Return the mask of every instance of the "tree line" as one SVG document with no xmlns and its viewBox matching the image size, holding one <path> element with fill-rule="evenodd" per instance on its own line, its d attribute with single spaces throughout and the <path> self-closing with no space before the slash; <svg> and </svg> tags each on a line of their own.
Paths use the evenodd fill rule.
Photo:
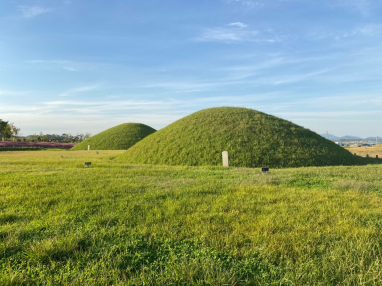
<svg viewBox="0 0 382 286">
<path fill-rule="evenodd" d="M 61 135 L 55 134 L 44 134 L 41 132 L 38 134 L 31 135 L 26 137 L 18 137 L 21 128 L 17 128 L 13 123 L 9 123 L 8 121 L 4 121 L 0 119 L 0 139 L 7 140 L 20 140 L 34 142 L 49 142 L 72 143 L 76 143 L 81 142 L 92 135 L 89 133 L 73 135 L 69 133 L 65 133 Z"/>
<path fill-rule="evenodd" d="M 27 137 L 25 139 L 26 141 L 37 142 L 50 142 L 71 143 L 78 143 L 92 136 L 88 132 L 84 134 L 83 133 L 75 135 L 73 135 L 69 133 L 65 133 L 61 135 L 55 134 L 43 134 L 41 131 L 39 134 L 35 134 Z"/>
</svg>

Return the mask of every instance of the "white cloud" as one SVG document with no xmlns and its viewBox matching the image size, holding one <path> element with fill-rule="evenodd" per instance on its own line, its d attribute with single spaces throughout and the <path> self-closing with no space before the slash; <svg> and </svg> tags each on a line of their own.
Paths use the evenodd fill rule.
<svg viewBox="0 0 382 286">
<path fill-rule="evenodd" d="M 45 8 L 37 6 L 18 6 L 18 10 L 21 11 L 21 12 L 25 18 L 32 18 L 38 16 L 42 14 L 47 13 L 52 11 L 53 10 L 49 8 Z"/>
<path fill-rule="evenodd" d="M 282 76 L 274 81 L 272 84 L 277 85 L 284 84 L 288 84 L 305 81 L 308 80 L 315 80 L 316 78 L 316 76 L 320 75 L 325 74 L 331 71 L 330 69 L 322 69 L 324 70 L 313 71 L 315 72 L 297 74 L 287 75 Z"/>
<path fill-rule="evenodd" d="M 238 81 L 234 79 L 230 79 L 224 78 L 226 79 L 208 81 L 192 82 L 193 81 L 185 82 L 178 81 L 168 82 L 156 82 L 140 86 L 144 88 L 152 88 L 157 90 L 159 88 L 176 92 L 186 93 L 206 91 L 211 90 L 225 86 L 239 84 L 243 83 L 242 81 Z"/>
<path fill-rule="evenodd" d="M 27 107 L 18 105 L 1 105 L 0 109 L 3 118 L 17 118 L 16 125 L 21 128 L 25 135 L 42 132 L 46 133 L 89 132 L 93 134 L 125 122 L 140 122 L 156 128 L 161 128 L 183 117 L 203 108 L 222 106 L 245 106 L 284 118 L 303 125 L 310 121 L 310 126 L 314 126 L 313 121 L 321 122 L 316 129 L 322 128 L 322 120 L 351 120 L 355 118 L 358 122 L 368 120 L 372 117 L 377 118 L 382 103 L 378 94 L 369 94 L 361 97 L 357 94 L 341 94 L 316 98 L 295 97 L 283 92 L 262 93 L 258 92 L 244 95 L 216 96 L 197 98 L 146 100 L 132 99 L 120 99 L 124 98 L 131 98 L 132 95 L 121 96 L 119 100 L 99 100 L 95 99 L 71 100 L 64 100 L 44 102 L 37 102 Z M 368 109 L 370 105 L 376 106 L 376 108 Z M 347 126 L 349 122 L 344 122 L 343 126 Z M 83 87 L 77 90 L 87 89 Z M 342 109 L 336 109 L 341 105 Z M 277 106 L 273 103 L 277 101 Z"/>
<path fill-rule="evenodd" d="M 230 26 L 236 27 L 240 28 L 244 28 L 248 26 L 248 25 L 245 24 L 241 22 L 234 22 L 227 25 Z"/>
<path fill-rule="evenodd" d="M 378 36 L 382 34 L 382 25 L 373 23 L 372 24 L 360 25 L 347 30 L 321 30 L 311 31 L 306 34 L 306 36 L 309 40 L 318 41 L 332 39 L 340 41 L 357 37 L 373 37 Z"/>
<path fill-rule="evenodd" d="M 225 0 L 226 3 L 230 4 L 234 4 L 246 6 L 248 8 L 252 8 L 261 7 L 265 5 L 260 1 L 250 0 Z"/>
<path fill-rule="evenodd" d="M 77 66 L 82 64 L 65 60 L 27 60 L 29 61 L 25 61 L 25 63 L 40 65 L 48 69 L 51 69 L 52 67 L 60 69 L 63 69 L 68 71 L 75 72 L 79 71 L 80 70 L 72 66 Z"/>
<path fill-rule="evenodd" d="M 360 13 L 364 16 L 366 17 L 370 15 L 372 7 L 371 2 L 370 0 L 336 0 L 334 3 L 334 5 L 338 7 L 342 7 L 356 11 Z"/>
<path fill-rule="evenodd" d="M 198 42 L 211 42 L 234 43 L 246 42 L 267 43 L 274 43 L 283 41 L 285 37 L 281 37 L 275 34 L 269 33 L 268 30 L 269 35 L 264 35 L 258 31 L 254 30 L 248 30 L 229 28 L 211 28 L 203 31 L 201 35 L 193 39 Z"/>
<path fill-rule="evenodd" d="M 29 61 L 25 61 L 25 63 L 29 63 L 36 64 L 40 63 L 55 64 L 62 64 L 69 63 L 69 61 L 63 60 L 27 60 Z"/>
<path fill-rule="evenodd" d="M 16 96 L 25 95 L 29 93 L 27 92 L 16 91 L 8 90 L 1 90 L 0 88 L 0 96 Z"/>
<path fill-rule="evenodd" d="M 77 72 L 78 70 L 74 68 L 66 66 L 64 67 L 63 68 L 63 69 L 74 72 Z"/>
<path fill-rule="evenodd" d="M 250 40 L 248 39 L 253 38 L 259 33 L 256 31 L 240 31 L 231 29 L 219 28 L 212 28 L 210 29 L 206 29 L 200 36 L 195 39 L 196 41 L 205 42 L 226 42 L 224 43 L 240 42 Z"/>
<path fill-rule="evenodd" d="M 97 89 L 99 87 L 98 83 L 97 85 L 87 86 L 78 87 L 70 90 L 66 92 L 60 94 L 59 96 L 63 96 L 61 97 L 68 96 L 72 96 L 78 93 L 86 92 L 88 91 Z"/>
<path fill-rule="evenodd" d="M 359 34 L 361 34 L 367 36 L 374 36 L 382 33 L 382 25 L 378 24 L 368 24 L 370 25 L 365 25 L 361 27 L 356 28 L 353 32 L 354 35 Z"/>
<path fill-rule="evenodd" d="M 281 36 L 275 31 L 270 29 L 262 31 L 255 30 L 251 29 L 244 29 L 248 26 L 240 22 L 236 22 L 228 24 L 224 27 L 207 28 L 203 30 L 199 37 L 194 38 L 194 41 L 201 42 L 214 42 L 233 43 L 246 42 L 269 43 L 274 43 L 283 41 L 288 36 Z"/>
</svg>

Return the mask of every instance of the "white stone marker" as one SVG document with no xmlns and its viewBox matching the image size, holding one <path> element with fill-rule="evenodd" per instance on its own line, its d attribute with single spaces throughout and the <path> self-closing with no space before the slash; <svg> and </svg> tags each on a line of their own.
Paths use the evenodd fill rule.
<svg viewBox="0 0 382 286">
<path fill-rule="evenodd" d="M 229 167 L 229 162 L 228 151 L 223 151 L 222 154 L 223 163 L 223 167 Z"/>
<path fill-rule="evenodd" d="M 90 145 L 88 145 L 88 152 L 90 149 Z"/>
</svg>

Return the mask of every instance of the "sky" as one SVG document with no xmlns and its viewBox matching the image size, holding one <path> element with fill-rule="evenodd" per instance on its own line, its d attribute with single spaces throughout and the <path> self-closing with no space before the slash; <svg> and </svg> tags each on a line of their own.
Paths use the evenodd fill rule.
<svg viewBox="0 0 382 286">
<path fill-rule="evenodd" d="M 21 135 L 70 133 L 74 135 L 88 132 L 94 135 L 117 125 L 130 122 L 141 123 L 160 129 L 183 117 L 205 108 L 225 106 L 234 106 L 250 108 L 288 120 L 320 134 L 328 132 L 337 136 L 351 135 L 363 137 L 382 135 L 382 1 L 376 0 L 105 0 L 0 0 L 0 119 L 14 123 L 21 131 Z"/>
</svg>

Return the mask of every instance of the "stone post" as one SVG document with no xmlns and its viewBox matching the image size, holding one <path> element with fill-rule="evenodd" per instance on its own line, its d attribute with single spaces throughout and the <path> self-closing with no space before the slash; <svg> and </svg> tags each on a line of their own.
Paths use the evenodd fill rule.
<svg viewBox="0 0 382 286">
<path fill-rule="evenodd" d="M 222 153 L 223 167 L 229 167 L 229 162 L 228 151 L 223 151 Z"/>
</svg>

